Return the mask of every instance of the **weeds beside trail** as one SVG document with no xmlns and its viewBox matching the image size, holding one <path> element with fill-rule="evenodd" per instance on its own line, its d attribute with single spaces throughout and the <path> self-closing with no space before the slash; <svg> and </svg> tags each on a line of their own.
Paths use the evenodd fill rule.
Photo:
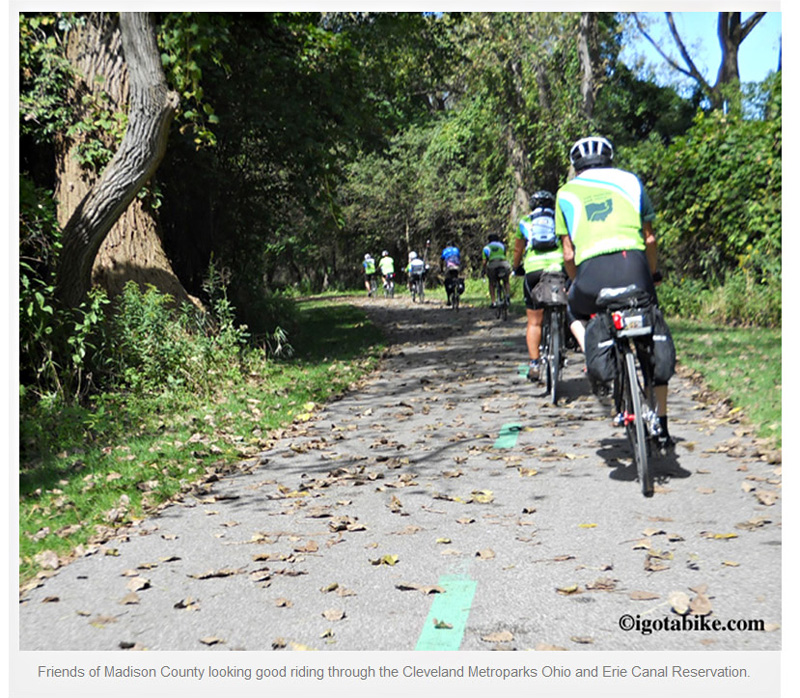
<svg viewBox="0 0 800 698">
<path fill-rule="evenodd" d="M 268 358 L 260 348 L 241 358 L 241 370 L 230 370 L 234 356 L 221 357 L 218 371 L 211 371 L 204 391 L 193 390 L 191 386 L 163 385 L 161 390 L 104 392 L 86 406 L 42 403 L 23 409 L 20 415 L 20 581 L 51 565 L 54 557 L 69 556 L 76 547 L 106 538 L 118 528 L 136 520 L 215 471 L 228 469 L 268 448 L 274 430 L 309 418 L 318 404 L 357 385 L 359 380 L 374 368 L 383 349 L 383 337 L 360 310 L 347 305 L 313 301 L 297 303 L 296 328 L 287 338 L 295 353 L 290 359 Z"/>
</svg>

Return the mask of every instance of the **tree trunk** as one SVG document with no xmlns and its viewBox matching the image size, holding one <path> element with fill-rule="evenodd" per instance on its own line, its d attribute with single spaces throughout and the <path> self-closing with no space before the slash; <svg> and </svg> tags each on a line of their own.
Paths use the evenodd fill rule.
<svg viewBox="0 0 800 698">
<path fill-rule="evenodd" d="M 70 39 L 67 55 L 82 77 L 72 97 L 79 102 L 86 94 L 98 99 L 102 91 L 109 96 L 111 111 L 120 111 L 130 102 L 127 130 L 117 151 L 98 180 L 92 171 L 80 165 L 74 158 L 79 141 L 62 142 L 56 197 L 59 202 L 59 218 L 64 228 L 64 244 L 57 273 L 57 292 L 64 305 L 77 306 L 83 300 L 93 281 L 100 283 L 113 294 L 119 291 L 127 280 L 150 283 L 181 301 L 190 299 L 173 272 L 163 251 L 154 215 L 136 195 L 154 173 L 164 154 L 170 124 L 178 104 L 177 94 L 168 91 L 161 66 L 152 20 L 147 13 L 120 13 L 118 25 L 114 17 L 106 14 L 91 14 L 85 26 Z"/>
<path fill-rule="evenodd" d="M 593 114 L 596 96 L 595 73 L 596 73 L 594 53 L 593 49 L 596 17 L 593 13 L 583 12 L 581 16 L 579 25 L 578 48 L 582 71 L 581 87 L 582 105 L 582 110 L 585 117 L 591 121 Z"/>
</svg>

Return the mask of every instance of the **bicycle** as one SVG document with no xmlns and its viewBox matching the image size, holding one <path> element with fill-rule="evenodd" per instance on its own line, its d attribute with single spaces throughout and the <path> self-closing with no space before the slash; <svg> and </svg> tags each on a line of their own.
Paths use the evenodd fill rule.
<svg viewBox="0 0 800 698">
<path fill-rule="evenodd" d="M 383 284 L 384 298 L 394 298 L 394 280 L 393 282 L 394 274 L 390 273 L 384 276 Z"/>
<path fill-rule="evenodd" d="M 650 461 L 651 443 L 661 432 L 655 401 L 653 374 L 653 326 L 650 299 L 635 285 L 624 287 L 601 289 L 596 301 L 611 329 L 613 338 L 614 374 L 612 397 L 616 416 L 615 423 L 625 427 L 627 437 L 631 446 L 643 495 L 650 498 L 653 494 L 654 480 L 652 465 Z"/>
<path fill-rule="evenodd" d="M 453 310 L 457 312 L 459 309 L 461 295 L 464 291 L 464 280 L 456 276 L 451 277 L 452 284 L 451 301 L 451 306 Z"/>
<path fill-rule="evenodd" d="M 424 303 L 424 274 L 415 274 L 412 278 L 411 288 L 412 296 L 412 302 L 417 302 L 418 298 L 420 303 Z"/>
<path fill-rule="evenodd" d="M 510 275 L 510 268 L 501 267 L 497 271 L 497 276 L 494 282 L 490 278 L 489 283 L 494 285 L 496 292 L 496 300 L 494 308 L 496 319 L 508 320 L 508 313 L 510 306 L 510 300 L 503 290 L 506 282 Z"/>
<path fill-rule="evenodd" d="M 370 276 L 368 279 L 369 290 L 368 291 L 368 297 L 372 297 L 375 293 L 377 289 L 377 285 L 374 276 Z"/>
<path fill-rule="evenodd" d="M 540 377 L 546 385 L 546 391 L 553 405 L 557 405 L 559 377 L 565 361 L 565 336 L 567 297 L 566 290 L 566 276 L 561 273 L 543 273 L 533 292 L 534 296 L 543 306 L 542 334 L 540 344 Z"/>
</svg>

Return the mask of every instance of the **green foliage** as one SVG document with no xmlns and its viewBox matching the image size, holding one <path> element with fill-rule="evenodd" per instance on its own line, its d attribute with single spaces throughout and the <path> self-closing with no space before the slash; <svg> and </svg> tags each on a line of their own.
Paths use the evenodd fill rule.
<svg viewBox="0 0 800 698">
<path fill-rule="evenodd" d="M 68 15 L 38 14 L 19 14 L 20 123 L 20 135 L 29 135 L 39 142 L 51 141 L 56 135 L 65 131 L 73 123 L 74 107 L 66 97 L 73 75 L 72 69 L 64 54 L 65 34 L 75 20 Z"/>
<path fill-rule="evenodd" d="M 221 376 L 237 376 L 241 366 L 241 351 L 246 347 L 248 335 L 245 327 L 235 325 L 233 309 L 223 290 L 212 302 L 211 313 L 206 313 L 187 304 L 179 312 L 175 312 L 172 298 L 149 286 L 144 292 L 133 282 L 129 282 L 121 295 L 111 322 L 111 371 L 116 384 L 121 388 L 136 393 L 155 393 L 165 390 L 191 389 L 204 392 Z"/>
<path fill-rule="evenodd" d="M 738 269 L 752 275 L 760 284 L 780 273 L 781 229 L 781 152 L 780 83 L 776 81 L 772 92 L 770 117 L 762 119 L 747 119 L 718 112 L 699 112 L 691 129 L 668 147 L 654 147 L 652 143 L 642 146 L 640 156 L 631 158 L 635 171 L 643 173 L 660 217 L 657 222 L 661 248 L 667 268 L 672 272 L 714 283 L 722 282 L 728 273 Z"/>
<path fill-rule="evenodd" d="M 80 397 L 88 387 L 87 383 L 102 351 L 105 310 L 108 300 L 102 291 L 94 290 L 78 309 L 63 309 L 56 302 L 52 272 L 60 247 L 60 232 L 50 192 L 34 186 L 27 177 L 20 177 L 19 261 L 20 392 L 24 402 L 43 398 L 67 401 Z"/>
</svg>

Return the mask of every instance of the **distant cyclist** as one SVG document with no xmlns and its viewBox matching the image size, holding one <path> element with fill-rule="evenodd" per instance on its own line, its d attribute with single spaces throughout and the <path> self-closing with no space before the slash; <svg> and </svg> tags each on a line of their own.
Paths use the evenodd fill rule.
<svg viewBox="0 0 800 698">
<path fill-rule="evenodd" d="M 510 289 L 509 280 L 511 273 L 511 266 L 506 258 L 506 248 L 497 234 L 491 233 L 488 237 L 488 244 L 483 248 L 482 253 L 483 266 L 482 271 L 488 277 L 491 303 L 492 308 L 496 307 L 496 294 L 499 281 L 498 277 L 501 270 L 507 271 L 503 280 L 503 289 L 499 290 L 504 294 L 506 302 L 510 301 Z"/>
<path fill-rule="evenodd" d="M 369 253 L 364 255 L 364 260 L 362 264 L 365 275 L 365 286 L 369 296 L 372 296 L 374 288 L 374 283 L 376 272 L 376 266 L 375 261 Z"/>
<path fill-rule="evenodd" d="M 612 167 L 613 145 L 603 137 L 592 136 L 580 139 L 570 148 L 569 158 L 577 175 L 558 190 L 556 202 L 556 232 L 562 242 L 565 267 L 573 281 L 569 294 L 569 306 L 575 321 L 573 330 L 583 350 L 585 343 L 585 324 L 598 309 L 596 302 L 597 295 L 603 287 L 625 287 L 634 283 L 650 297 L 652 304 L 658 304 L 653 276 L 657 271 L 657 245 L 652 223 L 655 217 L 654 208 L 638 177 L 631 173 Z M 667 384 L 655 382 L 655 392 L 661 429 L 658 446 L 662 449 L 674 446 L 667 427 Z"/>
<path fill-rule="evenodd" d="M 424 278 L 426 271 L 426 266 L 423 260 L 419 258 L 416 252 L 413 251 L 409 253 L 409 262 L 406 268 L 406 271 L 408 278 L 409 291 L 413 291 L 414 285 L 417 279 Z"/>
<path fill-rule="evenodd" d="M 393 258 L 389 255 L 388 251 L 384 250 L 378 263 L 381 275 L 385 283 L 393 280 L 395 272 L 394 262 Z"/>
<path fill-rule="evenodd" d="M 516 272 L 524 274 L 523 290 L 527 316 L 526 341 L 529 357 L 528 379 L 534 382 L 539 380 L 540 345 L 544 312 L 543 306 L 535 299 L 533 292 L 544 272 L 563 272 L 563 253 L 555 228 L 555 196 L 544 189 L 533 194 L 530 201 L 531 212 L 520 221 L 515 241 L 513 260 L 513 266 Z"/>
<path fill-rule="evenodd" d="M 458 282 L 461 264 L 461 257 L 459 248 L 452 244 L 448 244 L 444 249 L 440 258 L 440 267 L 445 275 L 445 288 L 447 295 L 447 306 L 452 305 L 453 292 Z"/>
</svg>

